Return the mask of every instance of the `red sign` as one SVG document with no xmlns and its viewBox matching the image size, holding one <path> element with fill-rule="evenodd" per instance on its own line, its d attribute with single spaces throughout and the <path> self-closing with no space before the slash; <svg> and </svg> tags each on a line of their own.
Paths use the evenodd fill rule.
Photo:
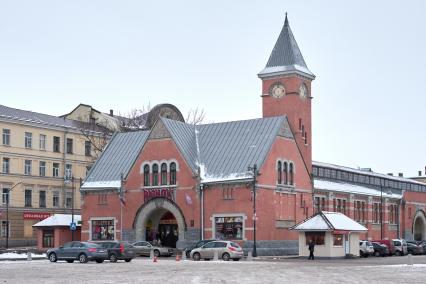
<svg viewBox="0 0 426 284">
<path fill-rule="evenodd" d="M 24 212 L 23 215 L 23 219 L 26 220 L 43 220 L 51 216 L 51 214 L 50 213 L 42 212 Z"/>
<path fill-rule="evenodd" d="M 166 189 L 162 188 L 164 189 L 144 189 L 144 200 L 145 202 L 154 198 L 160 197 L 168 199 L 174 201 L 174 190 L 172 189 Z"/>
</svg>

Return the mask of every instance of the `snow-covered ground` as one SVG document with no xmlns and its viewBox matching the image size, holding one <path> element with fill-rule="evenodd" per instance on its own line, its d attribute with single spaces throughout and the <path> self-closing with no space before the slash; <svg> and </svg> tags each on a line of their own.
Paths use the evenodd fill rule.
<svg viewBox="0 0 426 284">
<path fill-rule="evenodd" d="M 28 257 L 26 253 L 19 254 L 19 253 L 10 252 L 8 253 L 1 253 L 0 256 L 0 260 L 3 259 L 27 259 L 27 257 Z M 43 257 L 46 258 L 46 254 L 37 254 L 31 253 L 31 257 L 34 258 L 39 258 Z"/>
<path fill-rule="evenodd" d="M 28 262 L 6 261 L 0 262 L 0 283 L 7 283 L 136 283 L 274 283 L 389 283 L 425 283 L 424 278 L 426 274 L 426 256 L 414 257 L 414 266 L 406 265 L 407 257 L 377 258 L 346 260 L 319 260 L 311 261 L 296 259 L 290 259 L 282 261 L 241 261 L 237 262 L 209 261 L 182 261 L 176 262 L 173 258 L 162 259 L 155 263 L 146 258 L 138 258 L 129 263 L 122 262 L 114 263 L 105 262 L 101 264 L 93 263 L 82 264 L 75 262 L 71 264 L 64 262 L 51 263 L 47 260 L 41 260 Z"/>
</svg>

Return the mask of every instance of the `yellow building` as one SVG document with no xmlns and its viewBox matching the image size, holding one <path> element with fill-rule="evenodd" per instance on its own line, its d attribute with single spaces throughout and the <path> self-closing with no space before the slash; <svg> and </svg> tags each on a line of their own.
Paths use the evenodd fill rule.
<svg viewBox="0 0 426 284">
<path fill-rule="evenodd" d="M 74 205 L 74 214 L 80 214 L 80 180 L 84 178 L 98 154 L 94 144 L 105 145 L 104 140 L 108 138 L 107 132 L 98 126 L 95 119 L 86 122 L 16 109 L 0 105 L 0 130 L 2 134 L 0 142 L 0 190 L 1 194 L 0 213 L 0 246 L 6 246 L 6 237 L 10 246 L 20 246 L 35 245 L 36 240 L 32 225 L 45 218 L 55 213 L 71 214 Z M 9 235 L 7 231 L 7 220 L 9 220 Z M 46 241 L 50 237 L 47 232 Z"/>
</svg>

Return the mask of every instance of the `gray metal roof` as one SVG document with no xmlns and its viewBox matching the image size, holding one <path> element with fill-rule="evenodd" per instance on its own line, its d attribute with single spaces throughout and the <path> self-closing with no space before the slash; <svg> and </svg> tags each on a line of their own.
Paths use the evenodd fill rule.
<svg viewBox="0 0 426 284">
<path fill-rule="evenodd" d="M 102 154 L 90 171 L 82 187 L 83 189 L 88 188 L 95 188 L 100 186 L 95 184 L 99 182 L 117 181 L 121 181 L 121 173 L 126 177 L 132 167 L 148 137 L 150 131 L 137 131 L 135 132 L 119 133 L 115 134 Z"/>
<path fill-rule="evenodd" d="M 28 122 L 43 125 L 57 127 L 62 127 L 69 128 L 77 130 L 82 129 L 98 132 L 102 132 L 102 129 L 97 126 L 96 125 L 79 121 L 67 119 L 50 115 L 29 111 L 12 108 L 2 105 L 0 105 L 0 118 L 22 122 Z"/>
<path fill-rule="evenodd" d="M 313 73 L 309 70 L 306 64 L 302 54 L 294 37 L 289 24 L 288 19 L 286 14 L 285 22 L 277 41 L 272 51 L 268 61 L 265 68 L 258 74 L 259 78 L 289 73 L 298 73 L 313 79 L 315 77 Z"/>
</svg>

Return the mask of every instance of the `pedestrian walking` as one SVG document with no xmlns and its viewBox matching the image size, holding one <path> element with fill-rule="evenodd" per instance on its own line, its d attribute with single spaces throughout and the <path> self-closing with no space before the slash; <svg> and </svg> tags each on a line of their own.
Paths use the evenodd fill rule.
<svg viewBox="0 0 426 284">
<path fill-rule="evenodd" d="M 314 250 L 315 244 L 313 240 L 310 240 L 309 243 L 309 248 L 308 246 L 310 253 L 309 258 L 307 259 L 312 260 L 310 259 L 314 260 Z"/>
</svg>

